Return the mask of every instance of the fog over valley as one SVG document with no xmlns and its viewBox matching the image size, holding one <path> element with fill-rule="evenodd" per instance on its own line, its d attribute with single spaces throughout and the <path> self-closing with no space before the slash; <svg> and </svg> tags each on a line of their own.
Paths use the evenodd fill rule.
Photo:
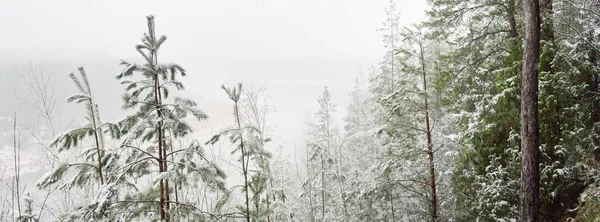
<svg viewBox="0 0 600 222">
<path fill-rule="evenodd" d="M 600 155 L 600 29 L 599 0 L 302 0 L 144 1 L 0 0 L 0 102 L 0 222 L 69 221 L 161 221 L 332 222 L 377 221 L 597 221 L 600 217 L 599 173 Z"/>
</svg>

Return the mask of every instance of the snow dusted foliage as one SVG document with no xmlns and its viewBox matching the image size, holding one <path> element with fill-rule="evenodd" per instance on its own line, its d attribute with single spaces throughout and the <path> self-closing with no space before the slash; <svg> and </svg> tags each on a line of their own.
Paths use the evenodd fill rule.
<svg viewBox="0 0 600 222">
<path fill-rule="evenodd" d="M 580 196 L 580 202 L 583 204 L 578 208 L 571 210 L 573 211 L 577 211 L 577 215 L 574 219 L 574 221 L 596 221 L 600 220 L 600 192 L 599 185 L 598 181 L 596 181 L 588 187 Z"/>
<path fill-rule="evenodd" d="M 271 154 L 265 150 L 265 143 L 269 142 L 270 138 L 265 137 L 264 131 L 265 127 L 263 114 L 256 105 L 256 98 L 247 98 L 245 102 L 247 111 L 246 115 L 253 115 L 254 119 L 247 121 L 251 124 L 244 125 L 241 103 L 242 91 L 242 85 L 240 82 L 237 87 L 227 88 L 223 85 L 222 87 L 233 102 L 233 114 L 235 121 L 234 127 L 226 129 L 212 137 L 206 144 L 215 144 L 222 138 L 228 136 L 231 143 L 236 145 L 230 154 L 236 154 L 240 156 L 238 160 L 241 167 L 243 178 L 242 192 L 245 196 L 244 202 L 236 207 L 247 221 L 266 221 L 270 216 L 272 210 L 269 201 L 273 201 L 269 197 L 271 180 L 270 167 L 270 162 Z M 254 164 L 250 165 L 251 161 Z"/>
<path fill-rule="evenodd" d="M 28 192 L 23 199 L 24 199 L 24 210 L 23 214 L 19 217 L 18 216 L 17 221 L 22 222 L 39 222 L 40 220 L 39 216 L 38 216 L 33 207 L 33 200 Z"/>
<path fill-rule="evenodd" d="M 399 59 L 394 49 L 399 45 L 401 28 L 399 24 L 400 17 L 393 0 L 386 9 L 386 19 L 381 30 L 384 35 L 383 39 L 386 52 L 378 66 L 373 67 L 370 74 L 368 92 L 363 93 L 369 102 L 370 107 L 366 110 L 374 116 L 364 118 L 373 125 L 366 125 L 368 131 L 360 133 L 372 137 L 373 142 L 371 145 L 373 149 L 380 152 L 370 161 L 369 172 L 372 178 L 366 182 L 354 181 L 350 182 L 358 188 L 355 195 L 358 210 L 357 217 L 359 221 L 371 218 L 382 221 L 393 221 L 400 218 L 398 210 L 402 208 L 412 211 L 416 205 L 405 201 L 409 198 L 396 198 L 400 195 L 399 186 L 395 186 L 394 180 L 401 177 L 394 174 L 391 165 L 398 162 L 395 166 L 403 166 L 400 159 L 396 159 L 393 155 L 392 141 L 396 138 L 385 132 L 386 126 L 395 119 L 389 116 L 385 106 L 381 102 L 384 97 L 391 94 L 404 85 L 398 85 L 398 73 L 400 72 Z M 407 174 L 411 175 L 412 171 L 397 170 Z M 356 135 L 358 132 L 346 131 L 350 133 Z M 349 110 L 349 115 L 353 114 Z M 421 206 L 417 208 L 423 209 Z"/>
<path fill-rule="evenodd" d="M 327 207 L 325 212 L 336 212 L 337 218 L 353 221 L 375 220 L 382 221 L 407 221 L 436 219 L 441 220 L 448 220 L 452 210 L 449 185 L 449 173 L 456 153 L 454 150 L 457 140 L 454 117 L 445 115 L 440 102 L 440 95 L 442 91 L 434 82 L 439 74 L 434 68 L 434 63 L 440 46 L 427 41 L 421 29 L 408 29 L 400 27 L 394 2 L 390 0 L 390 5 L 386 9 L 387 19 L 382 30 L 387 51 L 379 65 L 373 68 L 367 85 L 359 81 L 351 95 L 351 101 L 345 121 L 345 135 L 340 139 L 328 139 L 326 127 L 321 126 L 321 136 L 313 136 L 309 138 L 321 138 L 321 144 L 325 141 L 341 140 L 343 149 L 338 174 L 343 179 L 341 197 L 341 204 L 336 205 L 339 210 L 326 204 L 334 199 L 335 187 L 331 188 L 327 185 L 336 183 L 326 178 L 337 161 L 320 162 L 322 154 L 329 155 L 323 145 L 315 146 L 310 141 L 307 143 L 308 157 L 307 179 L 303 185 L 309 215 L 306 220 L 318 220 L 323 218 L 323 206 Z M 328 93 L 324 93 L 320 99 L 321 109 L 317 115 L 317 120 L 323 119 L 320 115 L 326 110 L 323 105 Z M 437 193 L 435 209 L 432 204 L 432 190 Z M 435 171 L 435 164 L 444 167 L 442 171 Z M 431 147 L 431 161 L 429 161 L 428 146 Z M 428 83 L 430 88 L 424 89 L 424 83 Z M 432 188 L 430 181 L 434 181 L 436 188 Z M 321 159 L 334 160 L 333 156 Z M 310 135 L 316 135 L 314 129 Z"/>
<path fill-rule="evenodd" d="M 344 118 L 345 126 L 344 147 L 346 154 L 349 158 L 344 159 L 347 167 L 346 178 L 346 187 L 349 217 L 351 221 L 362 221 L 371 218 L 387 218 L 391 219 L 391 213 L 393 206 L 390 189 L 379 189 L 381 184 L 379 180 L 380 173 L 376 164 L 386 160 L 384 157 L 385 150 L 381 143 L 380 138 L 376 135 L 381 121 L 379 114 L 381 110 L 374 97 L 369 91 L 366 84 L 360 80 L 357 80 L 353 91 L 350 95 L 351 100 L 347 109 L 349 114 Z"/>
<path fill-rule="evenodd" d="M 347 192 L 345 188 L 346 180 L 344 165 L 344 161 L 341 140 L 332 116 L 336 109 L 336 105 L 332 103 L 329 91 L 326 86 L 324 91 L 318 99 L 319 109 L 315 116 L 316 122 L 310 124 L 310 128 L 306 147 L 307 151 L 306 163 L 307 171 L 307 177 L 303 183 L 304 192 L 301 194 L 301 198 L 308 199 L 310 212 L 308 216 L 305 220 L 328 221 L 343 221 L 348 219 L 348 213 Z"/>
<path fill-rule="evenodd" d="M 459 136 L 463 145 L 454 173 L 452 183 L 457 211 L 453 213 L 456 220 L 501 220 L 515 218 L 517 210 L 519 184 L 518 177 L 520 171 L 519 140 L 519 110 L 520 104 L 517 98 L 519 91 L 519 81 L 517 77 L 521 64 L 520 40 L 515 38 L 511 24 L 516 15 L 516 8 L 477 1 L 433 1 L 434 6 L 430 12 L 432 16 L 430 23 L 433 33 L 451 46 L 450 52 L 442 54 L 436 64 L 440 74 L 436 79 L 439 89 L 444 91 L 443 100 L 449 111 L 459 118 L 460 131 Z M 497 14 L 506 19 L 495 19 L 488 14 Z M 512 6 L 516 1 L 509 1 L 505 5 Z M 506 33 L 499 30 L 512 30 L 503 35 L 496 33 Z"/>
<path fill-rule="evenodd" d="M 200 185 L 209 187 L 216 191 L 226 192 L 224 182 L 225 174 L 217 166 L 206 159 L 201 144 L 194 139 L 187 145 L 178 145 L 172 142 L 192 134 L 192 128 L 188 123 L 191 117 L 199 122 L 209 117 L 196 107 L 195 101 L 179 97 L 170 98 L 170 89 L 184 90 L 183 84 L 179 81 L 179 77 L 183 77 L 187 74 L 182 67 L 173 63 L 159 63 L 157 57 L 157 51 L 166 40 L 165 36 L 156 37 L 153 16 L 148 16 L 148 33 L 144 34 L 141 44 L 136 46 L 137 50 L 144 59 L 145 64 L 137 64 L 123 61 L 124 69 L 117 77 L 126 88 L 123 97 L 124 102 L 123 109 L 130 111 L 130 115 L 118 123 L 124 135 L 120 151 L 127 155 L 122 168 L 118 172 L 119 178 L 125 178 L 129 181 L 135 181 L 142 178 L 153 178 L 153 184 L 148 187 L 139 186 L 122 192 L 122 199 L 118 203 L 118 216 L 127 220 L 146 218 L 158 218 L 165 220 L 205 219 L 210 215 L 203 212 L 214 209 L 199 209 L 193 205 L 201 200 L 197 198 L 185 198 L 177 195 L 189 189 L 196 188 Z M 220 204 L 209 206 L 218 208 Z"/>
<path fill-rule="evenodd" d="M 399 23 L 400 19 L 399 13 L 396 8 L 395 1 L 390 0 L 389 5 L 385 10 L 386 12 L 386 20 L 383 24 L 383 26 L 380 30 L 383 34 L 383 40 L 386 51 L 378 66 L 372 68 L 375 74 L 371 73 L 369 89 L 376 95 L 388 94 L 394 91 L 394 87 L 396 87 L 397 75 L 396 75 L 399 71 L 400 67 L 397 65 L 398 61 L 398 57 L 396 56 L 395 49 L 399 44 L 401 27 Z"/>
<path fill-rule="evenodd" d="M 383 110 L 382 124 L 379 132 L 383 137 L 383 145 L 387 147 L 386 155 L 387 161 L 383 161 L 378 167 L 381 173 L 382 188 L 388 187 L 390 195 L 396 206 L 411 206 L 400 208 L 396 207 L 392 216 L 408 220 L 443 220 L 448 218 L 448 214 L 441 209 L 448 209 L 446 196 L 449 195 L 447 187 L 448 182 L 446 174 L 441 174 L 435 164 L 442 164 L 446 167 L 452 158 L 446 154 L 454 147 L 447 143 L 443 124 L 451 124 L 451 121 L 444 121 L 442 109 L 439 104 L 439 96 L 433 86 L 432 81 L 437 74 L 433 66 L 437 54 L 432 49 L 439 48 L 425 38 L 425 32 L 422 26 L 417 25 L 409 28 L 403 28 L 398 37 L 404 40 L 393 49 L 396 59 L 395 65 L 399 70 L 393 75 L 395 78 L 393 92 L 375 94 Z M 396 193 L 403 198 L 395 197 Z"/>
<path fill-rule="evenodd" d="M 61 134 L 52 141 L 50 145 L 53 147 L 57 147 L 59 152 L 74 152 L 81 153 L 84 158 L 82 162 L 63 162 L 40 178 L 37 184 L 38 188 L 45 189 L 57 184 L 59 189 L 68 190 L 74 188 L 97 187 L 101 190 L 109 183 L 115 183 L 120 179 L 116 177 L 116 171 L 119 167 L 119 154 L 115 152 L 115 147 L 105 147 L 105 138 L 106 135 L 113 139 L 118 139 L 121 135 L 120 129 L 116 124 L 110 123 L 102 123 L 99 114 L 98 105 L 94 103 L 92 95 L 91 87 L 84 69 L 80 66 L 79 70 L 80 78 L 77 78 L 74 73 L 68 74 L 76 85 L 79 92 L 66 98 L 68 102 L 84 103 L 86 110 L 86 118 L 87 122 L 81 127 Z M 98 207 L 105 207 L 104 203 L 99 206 L 97 202 L 92 202 L 90 205 L 78 206 L 79 213 L 87 215 L 84 218 L 89 220 L 93 219 L 98 220 L 102 219 L 104 212 L 96 210 Z M 84 147 L 89 144 L 85 139 L 91 139 L 91 148 Z M 75 148 L 83 148 L 83 151 L 76 150 Z M 69 215 L 63 215 L 63 217 L 69 217 Z"/>
<path fill-rule="evenodd" d="M 153 17 L 148 16 L 148 32 L 142 39 L 143 44 L 135 47 L 144 59 L 145 64 L 140 65 L 124 62 L 125 68 L 117 77 L 126 88 L 126 92 L 123 96 L 124 104 L 123 108 L 131 112 L 129 116 L 117 124 L 100 122 L 98 107 L 94 102 L 89 82 L 83 68 L 79 68 L 80 79 L 71 73 L 70 75 L 80 92 L 66 98 L 68 102 L 84 103 L 87 113 L 86 118 L 87 122 L 84 126 L 64 133 L 54 139 L 51 143 L 59 152 L 70 151 L 87 144 L 81 142 L 90 138 L 92 147 L 81 152 L 84 158 L 84 162 L 65 162 L 57 166 L 38 181 L 38 187 L 47 189 L 52 185 L 58 184 L 61 189 L 69 190 L 73 188 L 91 188 L 94 193 L 91 200 L 64 215 L 58 216 L 63 221 L 87 221 L 142 220 L 159 217 L 163 220 L 216 220 L 220 217 L 209 212 L 219 208 L 225 201 L 219 201 L 203 210 L 197 206 L 200 199 L 182 195 L 201 186 L 223 194 L 227 194 L 224 183 L 225 174 L 213 163 L 204 158 L 204 150 L 198 141 L 191 139 L 187 146 L 182 143 L 183 139 L 192 133 L 192 128 L 187 122 L 191 116 L 200 121 L 206 119 L 207 115 L 195 107 L 196 103 L 188 99 L 168 96 L 171 88 L 181 90 L 185 87 L 177 78 L 185 75 L 185 70 L 175 63 L 163 64 L 157 61 L 157 50 L 167 40 L 165 36 L 155 37 Z M 105 147 L 105 136 L 121 141 L 120 147 Z M 152 184 L 138 183 L 142 178 L 153 179 Z M 139 73 L 141 78 L 134 78 Z M 151 169 L 156 167 L 158 172 Z"/>
<path fill-rule="evenodd" d="M 128 116 L 116 124 L 102 122 L 84 69 L 70 76 L 79 91 L 66 99 L 85 106 L 86 122 L 80 127 L 60 134 L 49 144 L 62 154 L 68 153 L 81 158 L 64 160 L 39 179 L 37 186 L 51 193 L 56 187 L 66 194 L 85 190 L 86 202 L 77 203 L 55 217 L 59 221 L 349 221 L 515 221 L 519 219 L 521 156 L 520 139 L 520 92 L 523 52 L 523 15 L 520 0 L 431 0 L 426 22 L 403 27 L 394 1 L 390 0 L 382 30 L 385 51 L 379 64 L 371 68 L 368 81 L 358 80 L 351 94 L 341 133 L 333 117 L 337 109 L 329 89 L 325 88 L 317 100 L 319 107 L 305 137 L 305 157 L 287 153 L 291 147 L 271 148 L 273 135 L 267 123 L 268 106 L 264 99 L 264 91 L 242 90 L 242 84 L 229 88 L 222 86 L 233 105 L 233 124 L 205 142 L 194 137 L 191 121 L 205 121 L 208 117 L 192 100 L 180 97 L 186 70 L 176 63 L 164 63 L 158 60 L 158 51 L 168 38 L 156 35 L 153 16 L 147 17 L 148 30 L 135 48 L 140 54 L 142 63 L 122 61 L 123 71 L 116 77 L 124 87 L 123 106 Z M 540 165 L 540 221 L 597 220 L 600 203 L 598 165 L 600 158 L 600 80 L 598 62 L 600 43 L 600 2 L 596 0 L 542 0 L 541 4 L 542 30 L 539 83 Z M 224 142 L 231 145 L 231 152 L 243 181 L 228 187 L 225 183 L 226 175 L 216 163 L 207 160 L 204 147 Z M 21 203 L 22 213 L 18 221 L 34 221 L 40 217 L 32 198 L 25 198 Z M 0 210 L 0 218 L 5 218 L 9 211 Z M 110 142 L 117 141 L 118 147 L 112 147 Z"/>
<path fill-rule="evenodd" d="M 281 146 L 274 152 L 271 169 L 272 182 L 270 186 L 270 195 L 271 199 L 270 204 L 272 212 L 270 217 L 271 221 L 301 221 L 304 215 L 308 215 L 306 206 L 304 203 L 304 199 L 299 196 L 303 190 L 301 186 L 302 178 L 299 171 L 300 165 L 299 166 L 295 155 L 290 154 L 286 155 L 282 152 L 285 147 Z"/>
<path fill-rule="evenodd" d="M 264 87 L 257 88 L 246 87 L 242 94 L 240 103 L 245 117 L 245 124 L 252 126 L 259 130 L 254 135 L 246 140 L 248 145 L 252 150 L 256 150 L 250 159 L 253 164 L 255 174 L 251 178 L 249 187 L 253 194 L 251 198 L 253 206 L 253 217 L 260 221 L 269 221 L 274 220 L 276 208 L 282 208 L 281 202 L 285 202 L 286 196 L 284 192 L 284 184 L 278 183 L 274 180 L 274 170 L 272 165 L 274 162 L 272 152 L 267 150 L 266 144 L 271 140 L 270 135 L 271 131 L 267 117 L 273 110 L 268 101 L 269 98 Z M 285 212 L 285 208 L 278 212 Z M 279 147 L 280 151 L 283 147 Z"/>
<path fill-rule="evenodd" d="M 520 163 L 519 131 L 520 83 L 522 48 L 522 21 L 517 1 L 464 1 L 440 0 L 434 1 L 429 24 L 439 40 L 447 42 L 452 49 L 441 56 L 436 65 L 442 73 L 436 81 L 447 93 L 443 93 L 446 107 L 459 118 L 460 130 L 459 137 L 463 146 L 455 169 L 452 183 L 456 206 L 455 219 L 460 220 L 485 220 L 508 221 L 518 219 Z M 589 48 L 582 47 L 582 38 L 571 36 L 567 33 L 587 33 L 579 23 L 577 10 L 568 10 L 570 4 L 584 6 L 583 2 L 561 1 L 546 1 L 542 5 L 542 52 L 540 63 L 539 109 L 541 153 L 540 165 L 542 206 L 540 211 L 543 219 L 554 221 L 574 217 L 574 211 L 569 210 L 577 207 L 577 198 L 589 181 L 589 168 L 585 160 L 590 158 L 590 143 L 588 137 L 590 127 L 594 121 L 594 89 L 598 88 L 589 82 L 595 74 L 588 60 Z"/>
</svg>

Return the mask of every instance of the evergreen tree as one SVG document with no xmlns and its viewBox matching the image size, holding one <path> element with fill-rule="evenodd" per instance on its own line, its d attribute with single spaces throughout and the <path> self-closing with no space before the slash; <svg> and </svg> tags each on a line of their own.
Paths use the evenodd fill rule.
<svg viewBox="0 0 600 222">
<path fill-rule="evenodd" d="M 318 206 L 318 210 L 315 211 L 315 220 L 320 221 L 337 221 L 347 217 L 347 205 L 344 184 L 345 177 L 343 167 L 341 163 L 343 156 L 341 149 L 342 145 L 338 137 L 334 122 L 332 116 L 336 109 L 336 105 L 332 103 L 329 91 L 326 86 L 318 100 L 319 106 L 319 111 L 315 114 L 316 122 L 311 124 L 308 136 L 307 149 L 307 167 L 308 171 L 306 180 L 304 186 L 309 188 L 308 198 L 313 202 L 314 206 Z"/>
<path fill-rule="evenodd" d="M 251 177 L 250 186 L 252 193 L 252 198 L 254 205 L 254 217 L 262 221 L 271 221 L 271 215 L 274 209 L 272 205 L 274 201 L 281 199 L 284 194 L 274 189 L 273 184 L 273 173 L 271 165 L 273 156 L 266 148 L 267 141 L 271 141 L 268 135 L 267 115 L 271 112 L 271 108 L 265 99 L 267 99 L 264 86 L 258 89 L 247 88 L 243 92 L 241 98 L 241 105 L 245 113 L 246 125 L 253 126 L 258 130 L 254 137 L 249 137 L 247 141 L 249 146 L 254 146 L 256 150 L 260 150 L 252 159 L 254 162 L 256 174 Z"/>
<path fill-rule="evenodd" d="M 518 189 L 521 165 L 520 160 L 519 106 L 521 102 L 518 93 L 521 80 L 523 23 L 522 14 L 516 10 L 518 1 L 434 1 L 428 26 L 435 31 L 436 40 L 448 42 L 453 50 L 441 56 L 436 65 L 440 72 L 436 82 L 445 92 L 444 97 L 446 108 L 459 116 L 460 138 L 464 145 L 454 171 L 453 188 L 457 210 L 455 217 L 459 220 L 503 220 L 516 219 L 518 215 L 519 198 L 514 191 Z M 593 100 L 579 99 L 585 97 L 590 74 L 589 65 L 582 63 L 582 53 L 576 50 L 578 38 L 561 34 L 565 27 L 577 27 L 572 11 L 566 9 L 567 2 L 545 1 L 542 16 L 549 18 L 542 25 L 542 43 L 540 64 L 539 115 L 541 154 L 540 152 L 541 216 L 547 220 L 558 220 L 572 216 L 574 211 L 567 211 L 564 206 L 577 207 L 576 199 L 588 182 L 589 167 L 579 161 L 589 155 L 587 137 L 586 129 L 590 126 L 590 105 Z"/>
<path fill-rule="evenodd" d="M 69 75 L 79 91 L 66 99 L 86 107 L 85 121 L 82 126 L 56 135 L 53 97 L 47 94 L 47 78 L 36 79 L 31 85 L 42 116 L 53 139 L 48 146 L 58 149 L 47 153 L 63 161 L 44 175 L 36 185 L 50 194 L 58 187 L 64 198 L 54 220 L 61 221 L 250 221 L 568 221 L 595 221 L 599 219 L 600 196 L 598 170 L 600 159 L 600 84 L 598 61 L 600 45 L 600 0 L 430 0 L 427 22 L 403 27 L 394 0 L 389 0 L 381 30 L 385 50 L 379 63 L 371 69 L 368 84 L 357 80 L 344 121 L 344 135 L 340 134 L 333 118 L 336 106 L 327 86 L 318 99 L 319 108 L 305 136 L 305 160 L 298 162 L 295 153 L 284 155 L 291 148 L 270 149 L 271 132 L 266 121 L 270 108 L 260 101 L 263 91 L 242 90 L 241 84 L 231 88 L 222 86 L 233 104 L 234 124 L 203 143 L 199 142 L 190 121 L 205 121 L 208 117 L 192 100 L 180 97 L 184 88 L 181 80 L 187 73 L 180 65 L 158 60 L 159 52 L 167 38 L 156 34 L 153 15 L 147 17 L 148 30 L 135 48 L 141 56 L 139 63 L 122 61 L 124 69 L 117 77 L 126 90 L 121 99 L 127 116 L 117 124 L 103 122 L 87 75 L 83 68 Z M 13 219 L 30 222 L 42 220 L 47 201 L 37 206 L 29 195 L 22 199 L 25 187 L 22 179 L 15 116 L 14 125 L 15 176 L 11 188 L 13 201 L 1 204 L 13 210 Z M 243 178 L 242 184 L 226 188 L 225 175 L 216 161 L 223 158 L 203 149 L 227 143 Z M 47 146 L 46 136 L 30 131 L 40 145 Z M 83 204 L 71 196 L 81 193 L 85 196 Z M 0 210 L 0 220 L 9 216 L 8 210 Z"/>
<path fill-rule="evenodd" d="M 264 221 L 263 218 L 268 218 L 269 209 L 261 211 L 262 204 L 265 199 L 263 195 L 267 192 L 267 187 L 270 179 L 269 164 L 270 154 L 264 148 L 264 144 L 271 139 L 264 137 L 259 124 L 243 126 L 243 124 L 240 101 L 242 94 L 242 85 L 240 82 L 237 87 L 227 88 L 223 85 L 222 87 L 234 103 L 233 110 L 233 114 L 235 121 L 235 126 L 220 133 L 212 137 L 206 144 L 213 144 L 219 141 L 223 137 L 229 135 L 230 142 L 238 146 L 230 153 L 239 153 L 240 157 L 238 161 L 240 162 L 244 181 L 243 188 L 245 199 L 243 206 L 239 207 L 247 221 Z M 250 209 L 251 199 L 256 209 Z M 250 165 L 251 160 L 255 162 L 254 167 Z"/>
<path fill-rule="evenodd" d="M 77 78 L 73 72 L 68 75 L 76 85 L 79 92 L 68 97 L 66 102 L 84 103 L 86 110 L 86 117 L 87 122 L 81 127 L 70 131 L 65 132 L 53 139 L 50 145 L 53 147 L 58 147 L 58 152 L 72 152 L 74 148 L 81 147 L 81 142 L 90 137 L 92 142 L 92 147 L 81 152 L 85 158 L 85 162 L 66 162 L 62 163 L 50 171 L 38 181 L 37 187 L 46 189 L 55 184 L 61 189 L 67 190 L 75 188 L 95 187 L 99 187 L 99 190 L 105 189 L 105 186 L 113 186 L 114 184 L 124 182 L 115 177 L 115 173 L 119 166 L 119 155 L 114 148 L 106 148 L 104 136 L 107 135 L 114 139 L 118 139 L 121 135 L 119 127 L 113 123 L 102 123 L 99 114 L 98 106 L 94 101 L 92 94 L 91 87 L 83 67 L 79 67 L 80 78 Z M 82 219 L 93 220 L 104 220 L 107 213 L 103 212 L 110 202 L 104 201 L 91 201 L 85 205 L 77 207 L 77 213 L 65 216 L 70 217 L 77 217 L 82 216 Z M 65 177 L 69 171 L 75 171 L 75 176 L 68 181 L 64 181 Z"/>
<path fill-rule="evenodd" d="M 124 61 L 120 63 L 126 67 L 117 77 L 126 88 L 126 92 L 123 96 L 124 104 L 123 109 L 135 111 L 125 119 L 120 122 L 121 129 L 126 136 L 121 146 L 128 154 L 121 176 L 127 176 L 131 181 L 147 176 L 153 176 L 155 184 L 147 190 L 125 196 L 121 204 L 128 211 L 122 216 L 128 220 L 142 216 L 153 216 L 168 221 L 178 216 L 177 221 L 186 218 L 206 218 L 204 211 L 183 200 L 173 200 L 172 195 L 177 194 L 179 189 L 196 187 L 200 181 L 214 190 L 226 192 L 223 179 L 226 175 L 214 164 L 203 157 L 204 152 L 200 144 L 195 139 L 187 146 L 177 149 L 172 141 L 192 134 L 192 127 L 187 123 L 186 118 L 193 117 L 199 121 L 206 119 L 207 115 L 196 107 L 196 103 L 192 100 L 176 97 L 171 101 L 169 96 L 171 87 L 183 91 L 183 84 L 178 80 L 179 76 L 183 77 L 187 74 L 182 67 L 173 63 L 159 63 L 158 57 L 158 51 L 167 38 L 163 36 L 155 36 L 154 16 L 147 16 L 148 32 L 142 37 L 142 44 L 136 46 L 136 49 L 144 59 L 145 63 L 140 65 Z M 158 174 L 151 173 L 150 167 L 158 167 Z M 133 78 L 134 73 L 142 77 L 138 79 Z M 158 205 L 158 215 L 153 214 Z"/>
<path fill-rule="evenodd" d="M 347 174 L 348 193 L 347 198 L 349 203 L 350 221 L 363 221 L 372 218 L 394 218 L 394 205 L 393 190 L 389 187 L 378 187 L 379 183 L 376 182 L 380 173 L 372 164 L 384 161 L 384 147 L 381 143 L 380 138 L 376 136 L 378 128 L 382 120 L 378 115 L 379 109 L 379 105 L 373 95 L 368 90 L 367 86 L 362 81 L 357 79 L 354 89 L 350 95 L 350 104 L 347 109 L 347 115 L 344 119 L 345 123 L 344 148 L 348 153 L 345 162 L 348 167 Z"/>
<path fill-rule="evenodd" d="M 445 165 L 453 159 L 444 155 L 445 152 L 451 151 L 452 146 L 447 140 L 443 130 L 445 121 L 441 108 L 435 104 L 439 97 L 439 92 L 433 85 L 433 80 L 437 73 L 433 67 L 437 54 L 433 49 L 439 50 L 439 46 L 428 40 L 424 28 L 418 24 L 410 28 L 404 28 L 399 36 L 404 40 L 394 50 L 399 59 L 398 63 L 399 71 L 397 75 L 396 86 L 392 93 L 378 95 L 379 102 L 383 108 L 382 124 L 380 129 L 387 151 L 385 156 L 388 160 L 382 162 L 379 167 L 381 172 L 380 176 L 382 183 L 380 187 L 390 193 L 396 189 L 405 197 L 399 201 L 414 204 L 415 208 L 400 209 L 407 212 L 402 213 L 403 217 L 412 220 L 424 220 L 437 221 L 448 216 L 442 214 L 439 206 L 446 203 L 446 199 L 439 196 L 440 186 L 444 189 L 446 178 L 442 178 L 435 166 L 439 164 Z"/>
<path fill-rule="evenodd" d="M 39 216 L 34 212 L 33 205 L 33 201 L 29 193 L 24 197 L 25 204 L 24 211 L 22 215 L 18 218 L 16 219 L 20 222 L 39 222 Z"/>
</svg>

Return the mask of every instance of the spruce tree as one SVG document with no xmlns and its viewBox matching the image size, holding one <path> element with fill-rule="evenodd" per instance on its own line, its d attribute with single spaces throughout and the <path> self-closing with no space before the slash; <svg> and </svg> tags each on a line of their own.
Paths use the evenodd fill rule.
<svg viewBox="0 0 600 222">
<path fill-rule="evenodd" d="M 309 189 L 309 202 L 319 209 L 315 209 L 315 219 L 319 219 L 319 221 L 338 220 L 347 217 L 347 209 L 346 194 L 344 189 L 345 179 L 344 170 L 341 163 L 341 151 L 342 145 L 339 138 L 337 129 L 332 116 L 336 109 L 336 105 L 331 100 L 331 95 L 326 87 L 318 99 L 319 109 L 315 116 L 316 122 L 310 124 L 310 128 L 307 141 L 307 166 L 308 170 L 307 179 L 302 185 Z"/>
</svg>

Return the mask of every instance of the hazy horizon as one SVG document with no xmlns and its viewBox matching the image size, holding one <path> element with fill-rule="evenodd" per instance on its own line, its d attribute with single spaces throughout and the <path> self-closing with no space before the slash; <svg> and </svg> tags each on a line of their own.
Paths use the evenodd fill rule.
<svg viewBox="0 0 600 222">
<path fill-rule="evenodd" d="M 32 65 L 45 72 L 54 85 L 59 106 L 70 108 L 63 114 L 77 117 L 81 107 L 66 104 L 64 98 L 75 90 L 66 75 L 80 66 L 85 67 L 97 97 L 102 116 L 109 121 L 115 121 L 122 117 L 120 96 L 122 89 L 115 77 L 121 69 L 119 59 L 140 60 L 134 48 L 145 29 L 145 16 L 154 14 L 158 33 L 168 37 L 160 55 L 162 62 L 176 62 L 185 68 L 189 75 L 183 79 L 187 92 L 210 117 L 208 121 L 198 125 L 200 132 L 215 132 L 230 123 L 230 104 L 219 86 L 243 82 L 248 85 L 264 86 L 276 111 L 269 116 L 275 135 L 290 153 L 301 142 L 306 119 L 317 111 L 318 105 L 316 100 L 326 85 L 331 90 L 333 102 L 339 106 L 335 118 L 341 129 L 350 91 L 362 71 L 362 78 L 367 78 L 370 66 L 376 65 L 384 53 L 381 29 L 385 16 L 385 7 L 389 1 L 258 1 L 183 2 L 177 1 L 164 4 L 151 1 L 106 1 L 87 3 L 79 1 L 20 1 L 16 2 L 0 1 L 0 23 L 11 35 L 0 35 L 0 41 L 8 44 L 0 44 L 0 82 L 7 85 L 1 87 L 0 98 L 8 105 L 0 110 L 0 117 L 10 118 L 15 111 L 24 117 L 30 107 L 17 98 L 27 94 L 20 76 Z M 417 4 L 407 6 L 397 4 L 406 25 L 423 18 L 425 3 Z M 3 152 L 12 153 L 9 137 L 3 136 L 0 147 Z M 0 168 L 11 169 L 9 155 L 4 156 Z M 33 154 L 22 154 L 26 170 Z M 12 135 L 4 120 L 2 130 Z"/>
</svg>

